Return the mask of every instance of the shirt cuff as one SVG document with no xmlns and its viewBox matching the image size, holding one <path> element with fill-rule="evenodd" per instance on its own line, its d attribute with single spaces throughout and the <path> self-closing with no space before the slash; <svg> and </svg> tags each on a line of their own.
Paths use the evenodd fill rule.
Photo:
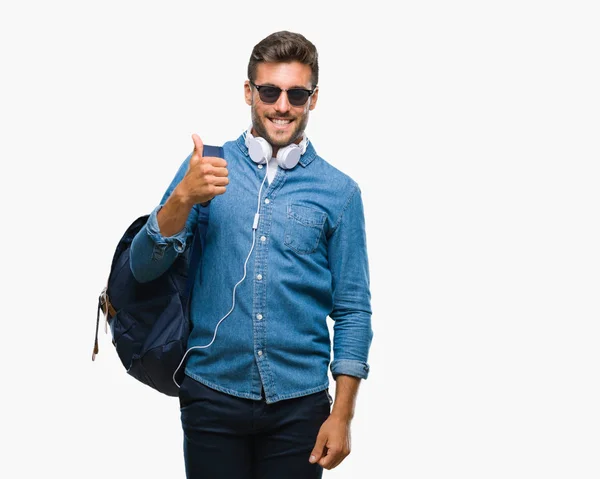
<svg viewBox="0 0 600 479">
<path fill-rule="evenodd" d="M 185 251 L 186 243 L 186 226 L 178 233 L 172 236 L 166 237 L 161 234 L 157 219 L 157 214 L 163 205 L 158 205 L 151 213 L 147 221 L 146 228 L 148 235 L 162 253 L 171 244 L 177 253 L 182 253 Z"/>
<path fill-rule="evenodd" d="M 368 364 L 364 362 L 355 360 L 343 359 L 341 360 L 334 360 L 331 364 L 331 371 L 334 378 L 340 374 L 352 376 L 357 377 L 365 380 L 368 376 L 370 368 Z"/>
</svg>

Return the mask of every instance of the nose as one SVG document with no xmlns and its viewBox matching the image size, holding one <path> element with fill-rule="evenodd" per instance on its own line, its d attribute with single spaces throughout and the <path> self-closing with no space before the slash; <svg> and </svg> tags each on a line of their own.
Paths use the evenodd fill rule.
<svg viewBox="0 0 600 479">
<path fill-rule="evenodd" d="M 288 112 L 291 108 L 291 106 L 288 99 L 286 91 L 282 91 L 278 99 L 275 104 L 275 107 L 278 112 L 284 113 Z"/>
</svg>

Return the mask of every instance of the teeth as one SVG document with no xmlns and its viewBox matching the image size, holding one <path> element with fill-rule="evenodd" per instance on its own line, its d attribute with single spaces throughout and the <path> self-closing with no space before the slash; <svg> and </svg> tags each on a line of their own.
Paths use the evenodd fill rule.
<svg viewBox="0 0 600 479">
<path fill-rule="evenodd" d="M 291 122 L 291 120 L 286 120 L 272 119 L 271 121 L 276 124 L 281 125 L 285 125 Z"/>
</svg>

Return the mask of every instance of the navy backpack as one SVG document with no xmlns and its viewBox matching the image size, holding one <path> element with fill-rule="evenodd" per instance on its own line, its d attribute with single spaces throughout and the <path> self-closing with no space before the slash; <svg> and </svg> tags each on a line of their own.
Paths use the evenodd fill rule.
<svg viewBox="0 0 600 479">
<path fill-rule="evenodd" d="M 129 265 L 130 247 L 135 235 L 146 225 L 149 214 L 136 219 L 127 229 L 117 245 L 112 261 L 107 285 L 101 293 L 98 302 L 95 342 L 92 361 L 98 352 L 98 332 L 101 312 L 105 315 L 117 353 L 128 374 L 145 384 L 169 396 L 178 396 L 178 387 L 174 381 L 173 376 L 185 355 L 190 328 L 189 315 L 189 297 L 194 278 L 201 266 L 200 260 L 208 223 L 208 217 L 200 218 L 191 246 L 178 256 L 170 268 L 157 279 L 142 284 L 135 279 Z M 223 147 L 204 145 L 204 156 L 223 157 Z M 177 383 L 181 384 L 185 368 L 181 366 L 176 377 Z"/>
</svg>

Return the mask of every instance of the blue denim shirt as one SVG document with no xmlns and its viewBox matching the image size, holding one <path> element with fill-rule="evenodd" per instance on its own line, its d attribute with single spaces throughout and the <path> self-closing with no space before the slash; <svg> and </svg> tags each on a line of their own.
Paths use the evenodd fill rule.
<svg viewBox="0 0 600 479">
<path fill-rule="evenodd" d="M 334 378 L 341 374 L 367 379 L 369 368 L 367 361 L 372 338 L 369 274 L 363 205 L 360 190 L 356 182 L 321 158 L 310 143 L 295 169 L 279 169 L 271 184 L 264 182 L 259 203 L 258 192 L 267 170 L 251 161 L 242 136 L 223 145 L 229 176 L 229 184 L 224 194 L 215 197 L 207 207 L 194 206 L 182 231 L 170 237 L 161 236 L 156 215 L 187 171 L 191 155 L 184 161 L 157 207 L 152 212 L 146 225 L 135 237 L 131 247 L 131 269 L 138 281 L 149 281 L 161 275 L 190 244 L 199 219 L 208 221 L 201 269 L 192 287 L 190 317 L 192 324 L 188 347 L 210 344 L 217 324 L 231 309 L 233 288 L 244 276 L 244 264 L 255 239 L 254 248 L 248 261 L 245 280 L 236 287 L 234 309 L 219 325 L 215 341 L 208 348 L 191 350 L 187 358 L 185 374 L 210 387 L 242 398 L 261 399 L 261 387 L 268 403 L 314 393 L 328 388 L 328 366 Z M 333 362 L 327 317 L 333 320 Z M 253 234 L 253 221 L 260 202 L 260 215 L 257 228 Z"/>
</svg>

